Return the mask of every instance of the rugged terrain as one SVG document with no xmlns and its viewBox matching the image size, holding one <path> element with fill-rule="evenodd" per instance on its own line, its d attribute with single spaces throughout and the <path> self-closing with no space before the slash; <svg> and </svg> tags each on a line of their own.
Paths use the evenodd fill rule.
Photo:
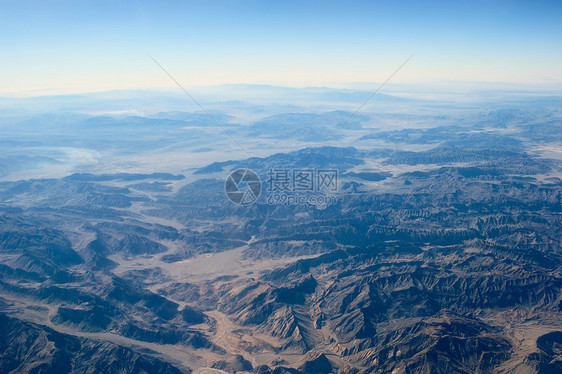
<svg viewBox="0 0 562 374">
<path fill-rule="evenodd" d="M 360 126 L 361 116 L 354 123 L 358 144 L 352 147 L 312 147 L 260 157 L 218 162 L 184 173 L 75 173 L 62 177 L 0 182 L 0 372 L 122 372 L 177 373 L 182 372 L 331 373 L 562 373 L 562 161 L 562 125 L 553 116 L 533 121 L 516 111 L 490 113 L 485 117 L 468 117 L 469 122 L 422 129 L 369 130 Z M 275 169 L 338 170 L 338 190 L 323 193 L 333 198 L 328 205 L 268 203 L 268 171 Z M 224 191 L 225 179 L 232 170 L 251 168 L 262 180 L 262 195 L 253 205 L 237 205 L 228 200 Z M 292 116 L 274 118 L 287 123 L 286 137 L 316 138 L 326 116 Z M 252 134 L 260 126 L 272 126 L 271 138 L 279 137 L 281 131 L 270 117 L 237 133 Z M 309 131 L 299 132 L 295 123 L 310 120 Z M 134 119 L 138 125 L 148 127 L 149 119 Z M 327 117 L 346 118 L 336 111 Z M 106 117 L 104 127 L 114 123 Z"/>
</svg>

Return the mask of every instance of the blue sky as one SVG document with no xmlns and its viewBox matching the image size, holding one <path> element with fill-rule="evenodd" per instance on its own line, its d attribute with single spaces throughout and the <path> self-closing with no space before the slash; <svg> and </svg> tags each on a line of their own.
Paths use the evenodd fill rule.
<svg viewBox="0 0 562 374">
<path fill-rule="evenodd" d="M 42 1 L 0 1 L 0 94 L 44 94 L 86 92 L 118 89 L 171 87 L 170 81 L 146 54 L 150 53 L 186 87 L 229 83 L 253 83 L 295 86 L 344 85 L 350 82 L 381 82 L 414 51 L 416 55 L 392 81 L 398 83 L 429 83 L 453 81 L 501 82 L 521 84 L 549 84 L 562 82 L 562 1 L 278 1 Z"/>
</svg>

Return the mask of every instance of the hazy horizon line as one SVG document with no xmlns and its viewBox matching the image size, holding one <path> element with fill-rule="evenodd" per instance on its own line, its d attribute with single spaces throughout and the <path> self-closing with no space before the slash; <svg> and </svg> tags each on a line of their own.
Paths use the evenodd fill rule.
<svg viewBox="0 0 562 374">
<path fill-rule="evenodd" d="M 420 88 L 446 90 L 494 91 L 513 91 L 517 90 L 530 91 L 553 91 L 562 90 L 562 82 L 545 82 L 526 83 L 493 81 L 440 80 L 432 82 L 398 83 L 390 83 L 384 88 L 388 91 L 407 88 Z M 18 99 L 48 97 L 59 97 L 98 94 L 137 92 L 166 92 L 171 94 L 180 93 L 177 88 L 169 86 L 134 87 L 126 88 L 83 90 L 85 91 L 71 90 L 67 91 L 54 88 L 0 92 L 0 98 L 6 99 Z M 317 89 L 342 90 L 367 91 L 375 89 L 381 83 L 368 81 L 358 82 L 337 82 L 315 85 L 278 84 L 268 83 L 243 83 L 245 82 L 202 85 L 185 85 L 185 87 L 194 90 L 215 89 L 225 87 L 234 87 L 238 86 L 251 88 L 300 89 L 298 90 Z"/>
</svg>

